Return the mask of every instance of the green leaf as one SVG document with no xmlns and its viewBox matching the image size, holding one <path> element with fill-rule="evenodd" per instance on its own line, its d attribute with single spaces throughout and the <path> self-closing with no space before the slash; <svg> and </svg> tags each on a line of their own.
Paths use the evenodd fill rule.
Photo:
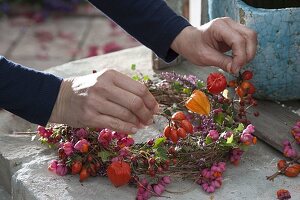
<svg viewBox="0 0 300 200">
<path fill-rule="evenodd" d="M 171 116 L 171 111 L 168 109 L 166 109 L 162 112 L 165 114 L 169 116 Z"/>
<path fill-rule="evenodd" d="M 205 83 L 204 82 L 199 80 L 197 83 L 197 88 L 200 89 L 204 87 L 205 85 Z"/>
<path fill-rule="evenodd" d="M 231 144 L 233 141 L 234 135 L 232 133 L 231 136 L 228 138 L 227 139 L 226 143 L 229 144 Z"/>
<path fill-rule="evenodd" d="M 160 146 L 156 149 L 155 153 L 156 157 L 158 157 L 163 161 L 168 159 L 167 154 L 167 150 L 164 148 Z"/>
<path fill-rule="evenodd" d="M 183 93 L 188 94 L 192 93 L 191 92 L 190 88 L 183 88 L 182 92 L 183 90 Z"/>
<path fill-rule="evenodd" d="M 101 151 L 99 152 L 98 153 L 98 157 L 102 157 L 101 158 L 103 162 L 109 161 L 109 157 L 111 156 L 111 153 L 107 151 Z"/>
<path fill-rule="evenodd" d="M 136 64 L 132 64 L 131 67 L 132 72 L 133 71 L 136 70 Z"/>
<path fill-rule="evenodd" d="M 153 148 L 157 148 L 161 146 L 161 144 L 165 142 L 166 140 L 166 138 L 164 137 L 159 137 L 161 138 L 157 138 L 154 142 L 154 144 Z"/>
<path fill-rule="evenodd" d="M 144 81 L 149 81 L 150 79 L 148 75 L 144 75 L 143 78 Z"/>
<path fill-rule="evenodd" d="M 223 112 L 219 112 L 221 113 L 217 113 L 219 114 L 214 117 L 215 122 L 216 122 L 220 125 L 222 125 L 224 121 L 225 117 Z"/>
<path fill-rule="evenodd" d="M 136 81 L 140 80 L 140 77 L 137 75 L 135 75 L 131 78 Z"/>
<path fill-rule="evenodd" d="M 209 144 L 213 142 L 213 140 L 208 136 L 206 136 L 205 143 L 205 144 Z"/>
<path fill-rule="evenodd" d="M 244 130 L 244 126 L 241 122 L 235 130 L 236 132 L 240 132 Z"/>
<path fill-rule="evenodd" d="M 243 151 L 247 151 L 249 148 L 249 146 L 245 145 L 241 145 L 239 148 Z"/>
<path fill-rule="evenodd" d="M 181 92 L 182 86 L 179 82 L 175 82 L 173 83 L 173 87 L 177 92 Z"/>
</svg>

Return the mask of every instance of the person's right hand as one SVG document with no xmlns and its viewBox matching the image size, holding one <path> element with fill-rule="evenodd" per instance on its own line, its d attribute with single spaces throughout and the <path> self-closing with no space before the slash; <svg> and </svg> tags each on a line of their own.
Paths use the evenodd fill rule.
<svg viewBox="0 0 300 200">
<path fill-rule="evenodd" d="M 136 132 L 139 127 L 140 128 L 153 122 L 153 116 L 158 110 L 158 104 L 145 85 L 133 80 L 129 77 L 114 70 L 105 70 L 102 72 L 96 73 L 84 76 L 66 79 L 62 82 L 57 100 L 53 109 L 49 122 L 62 123 L 67 124 L 73 127 L 82 127 L 109 128 L 117 131 Z"/>
</svg>

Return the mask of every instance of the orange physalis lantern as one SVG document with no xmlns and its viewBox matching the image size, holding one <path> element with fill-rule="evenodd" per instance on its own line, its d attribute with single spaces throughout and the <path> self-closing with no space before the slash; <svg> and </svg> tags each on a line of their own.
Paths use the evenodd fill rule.
<svg viewBox="0 0 300 200">
<path fill-rule="evenodd" d="M 185 106 L 191 111 L 201 115 L 208 115 L 210 112 L 210 103 L 207 96 L 206 97 L 205 93 L 199 90 L 194 90 L 192 94 L 188 100 L 186 101 Z"/>
<path fill-rule="evenodd" d="M 107 169 L 107 174 L 109 179 L 113 184 L 116 187 L 122 186 L 128 183 L 131 177 L 131 172 L 130 165 L 127 163 L 123 161 L 117 161 L 110 164 Z"/>
</svg>

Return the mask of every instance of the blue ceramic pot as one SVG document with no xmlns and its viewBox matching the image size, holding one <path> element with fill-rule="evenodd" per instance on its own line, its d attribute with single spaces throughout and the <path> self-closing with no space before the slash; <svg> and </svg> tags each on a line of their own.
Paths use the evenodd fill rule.
<svg viewBox="0 0 300 200">
<path fill-rule="evenodd" d="M 260 99 L 279 100 L 283 100 L 300 99 L 300 8 L 270 9 L 264 9 L 251 7 L 240 0 L 208 0 L 209 4 L 209 16 L 211 20 L 218 17 L 227 16 L 255 30 L 258 34 L 258 50 L 255 59 L 244 68 L 254 71 L 254 77 L 253 82 L 257 89 L 256 97 Z"/>
</svg>

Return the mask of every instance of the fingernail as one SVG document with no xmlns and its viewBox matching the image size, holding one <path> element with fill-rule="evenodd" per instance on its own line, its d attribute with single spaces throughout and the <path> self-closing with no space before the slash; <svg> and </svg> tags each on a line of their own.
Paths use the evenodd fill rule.
<svg viewBox="0 0 300 200">
<path fill-rule="evenodd" d="M 130 130 L 134 133 L 135 133 L 139 130 L 135 127 L 134 127 Z"/>
</svg>

